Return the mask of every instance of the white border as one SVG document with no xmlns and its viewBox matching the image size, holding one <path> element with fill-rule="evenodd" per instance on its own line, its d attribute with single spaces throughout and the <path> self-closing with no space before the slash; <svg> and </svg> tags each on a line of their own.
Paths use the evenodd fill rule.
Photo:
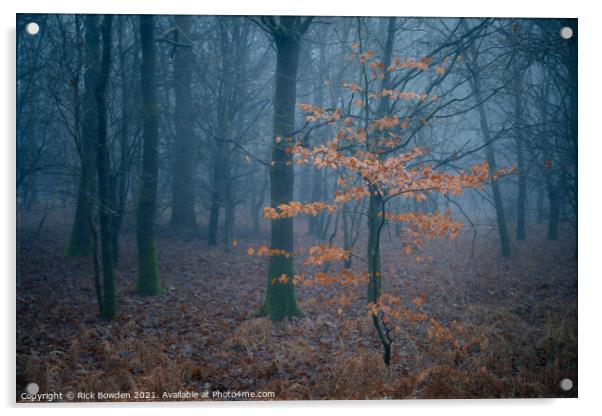
<svg viewBox="0 0 602 416">
<path fill-rule="evenodd" d="M 602 346 L 600 316 L 602 289 L 602 275 L 598 273 L 602 232 L 600 209 L 602 205 L 599 166 L 602 155 L 602 137 L 600 133 L 601 62 L 599 42 L 602 38 L 602 17 L 593 2 L 559 1 L 528 2 L 524 0 L 472 1 L 466 0 L 397 0 L 354 3 L 343 0 L 300 0 L 296 1 L 272 0 L 222 0 L 213 2 L 189 0 L 100 0 L 96 2 L 68 0 L 15 0 L 1 2 L 2 39 L 0 57 L 0 67 L 3 96 L 0 100 L 3 134 L 1 138 L 2 178 L 0 182 L 2 245 L 0 249 L 0 264 L 5 273 L 0 276 L 2 283 L 3 339 L 1 344 L 2 374 L 0 378 L 0 396 L 9 413 L 29 414 L 36 412 L 52 415 L 91 414 L 95 415 L 144 413 L 164 415 L 167 407 L 176 407 L 178 414 L 281 414 L 303 415 L 336 411 L 357 415 L 430 414 L 460 415 L 475 414 L 499 415 L 532 413 L 567 416 L 593 414 L 595 408 L 602 408 L 598 401 L 601 370 L 599 352 Z M 117 13 L 190 14 L 273 14 L 352 15 L 544 17 L 579 17 L 579 80 L 580 86 L 579 129 L 579 336 L 579 399 L 551 400 L 469 400 L 374 402 L 307 402 L 196 404 L 155 404 L 150 406 L 109 404 L 80 407 L 61 405 L 39 407 L 23 406 L 17 411 L 13 403 L 15 386 L 14 367 L 15 277 L 15 139 L 15 86 L 15 16 L 16 12 L 41 13 Z"/>
</svg>

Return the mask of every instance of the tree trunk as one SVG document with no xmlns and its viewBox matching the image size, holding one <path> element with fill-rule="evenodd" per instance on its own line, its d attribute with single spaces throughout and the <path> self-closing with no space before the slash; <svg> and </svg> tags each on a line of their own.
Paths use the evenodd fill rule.
<svg viewBox="0 0 602 416">
<path fill-rule="evenodd" d="M 322 170 L 310 167 L 312 173 L 304 176 L 303 180 L 307 182 L 307 188 L 302 190 L 308 192 L 308 202 L 319 202 L 322 196 Z M 320 66 L 313 77 L 318 81 L 311 87 L 315 92 L 315 106 L 321 108 L 325 105 L 324 90 L 324 73 L 327 69 L 324 62 L 324 47 L 320 46 L 319 52 L 320 56 Z M 321 213 L 315 216 L 313 215 L 307 217 L 308 233 L 312 236 L 317 238 L 320 234 L 320 224 L 323 223 L 325 214 Z M 308 139 L 304 145 L 309 147 L 311 139 L 308 134 Z M 313 134 L 314 141 L 317 137 L 317 132 Z M 319 144 L 314 142 L 315 145 Z"/>
<path fill-rule="evenodd" d="M 211 247 L 217 245 L 220 211 L 223 204 L 223 198 L 226 170 L 226 156 L 227 148 L 225 140 L 225 126 L 220 127 L 221 133 L 216 144 L 213 167 L 213 174 L 211 198 L 211 203 L 208 232 L 208 243 Z M 220 116 L 225 118 L 225 115 Z"/>
<path fill-rule="evenodd" d="M 513 54 L 511 67 L 512 81 L 512 93 L 514 97 L 514 128 L 515 142 L 517 157 L 518 181 L 517 208 L 516 217 L 516 240 L 525 240 L 525 225 L 527 189 L 527 182 L 526 167 L 524 162 L 523 145 L 523 113 L 521 92 L 522 74 L 518 65 L 518 49 L 517 45 L 518 31 L 510 36 L 510 42 L 513 49 Z"/>
<path fill-rule="evenodd" d="M 154 33 L 154 18 L 150 15 L 142 15 L 140 19 L 140 33 L 142 54 L 141 73 L 141 86 L 143 102 L 143 158 L 138 205 L 137 222 L 138 274 L 135 291 L 140 294 L 149 295 L 155 295 L 161 292 L 161 288 L 156 263 L 156 251 L 154 233 L 154 223 L 156 211 L 157 186 L 158 178 L 158 125 L 159 121 L 156 94 L 156 51 Z"/>
<path fill-rule="evenodd" d="M 219 30 L 222 59 L 222 65 L 220 73 L 217 118 L 217 129 L 215 151 L 213 157 L 211 203 L 208 233 L 208 245 L 213 246 L 217 245 L 220 212 L 225 203 L 225 188 L 227 184 L 229 149 L 228 141 L 231 125 L 231 101 L 234 75 L 236 71 L 235 64 L 236 60 L 234 55 L 234 40 L 229 37 L 232 28 L 220 24 Z"/>
<path fill-rule="evenodd" d="M 385 223 L 385 204 L 382 196 L 374 185 L 370 185 L 369 190 L 368 225 L 368 245 L 367 250 L 368 272 L 368 280 L 367 297 L 368 303 L 378 304 L 380 298 L 382 277 L 380 246 L 380 240 L 382 229 Z M 383 359 L 386 366 L 390 365 L 391 355 L 391 346 L 392 340 L 388 337 L 384 321 L 384 315 L 379 318 L 376 314 L 372 314 L 373 325 L 375 329 L 383 347 Z M 388 19 L 387 32 L 387 39 L 383 59 L 384 69 L 390 66 L 395 37 L 396 27 L 395 29 L 396 20 L 395 16 Z M 376 115 L 377 118 L 384 117 L 389 110 L 389 101 L 387 96 L 380 100 Z M 381 90 L 387 90 L 389 87 L 390 80 L 388 71 L 386 71 L 381 84 Z M 368 149 L 370 152 L 370 141 L 367 141 Z"/>
<path fill-rule="evenodd" d="M 367 298 L 369 303 L 375 303 L 379 300 L 381 289 L 381 270 L 380 247 L 380 235 L 384 222 L 383 212 L 384 205 L 381 197 L 371 185 L 370 192 L 368 214 L 368 243 L 367 252 L 369 280 L 367 290 Z"/>
<path fill-rule="evenodd" d="M 125 22 L 123 15 L 120 19 L 120 24 L 118 28 L 118 46 L 120 59 L 119 66 L 121 81 L 121 124 L 119 169 L 112 176 L 112 207 L 113 211 L 111 227 L 113 259 L 117 265 L 119 258 L 119 236 L 125 213 L 125 208 L 127 197 L 129 174 L 131 162 L 129 132 L 129 119 L 128 98 L 131 92 L 128 87 L 126 65 L 126 51 L 124 43 Z"/>
<path fill-rule="evenodd" d="M 82 166 L 78 189 L 76 212 L 69 243 L 65 251 L 66 256 L 87 256 L 92 254 L 92 237 L 88 218 L 93 219 L 94 213 L 93 204 L 91 196 L 94 192 L 95 184 L 95 172 L 97 137 L 97 119 L 94 92 L 98 76 L 99 68 L 98 58 L 100 54 L 98 19 L 98 15 L 86 15 L 85 26 L 85 68 L 84 83 L 83 116 L 81 130 L 81 144 Z"/>
<path fill-rule="evenodd" d="M 566 185 L 567 175 L 566 168 L 562 166 L 560 176 L 555 185 L 552 179 L 552 168 L 548 172 L 548 178 L 547 183 L 548 187 L 549 207 L 549 212 L 548 227 L 547 240 L 558 240 L 558 227 L 560 219 L 562 197 L 566 191 Z"/>
<path fill-rule="evenodd" d="M 184 45 L 176 47 L 173 68 L 175 99 L 175 122 L 174 163 L 172 173 L 172 208 L 171 225 L 177 228 L 195 231 L 197 226 L 194 206 L 195 202 L 194 173 L 194 126 L 195 110 L 192 103 L 191 85 L 192 79 L 192 67 L 194 59 L 190 37 L 192 21 L 191 16 L 179 15 L 175 17 L 177 41 Z"/>
<path fill-rule="evenodd" d="M 485 149 L 490 172 L 492 173 L 497 170 L 497 164 L 487 117 L 481 92 L 480 78 L 479 77 L 480 70 L 476 61 L 477 55 L 474 45 L 471 45 L 471 51 L 474 59 L 472 73 L 469 79 L 478 108 L 480 126 L 486 146 Z M 509 234 L 506 221 L 506 216 L 500 186 L 498 181 L 491 181 L 491 187 L 493 194 L 501 249 L 502 257 L 509 257 L 511 254 L 511 247 Z M 469 29 L 464 20 L 464 27 L 467 31 Z"/>
<path fill-rule="evenodd" d="M 254 193 L 252 197 L 254 201 L 251 207 L 252 210 L 251 215 L 253 219 L 253 232 L 256 236 L 258 234 L 260 229 L 261 211 L 261 207 L 263 206 L 266 192 L 269 184 L 269 171 L 267 168 L 264 173 L 264 177 L 262 182 L 261 189 L 259 192 Z"/>
<path fill-rule="evenodd" d="M 510 238 L 507 226 L 503 200 L 499 183 L 498 181 L 491 181 L 491 187 L 494 198 L 494 203 L 500 241 L 501 252 L 503 257 L 509 257 L 511 254 Z M 480 120 L 480 126 L 483 134 L 484 142 L 488 143 L 485 149 L 490 171 L 492 173 L 497 170 L 497 165 L 490 132 L 486 112 L 482 103 L 478 108 Z M 478 102 L 482 102 L 479 88 L 476 80 L 473 84 L 475 89 L 475 95 Z"/>
<path fill-rule="evenodd" d="M 526 222 L 526 210 L 527 188 L 527 175 L 526 175 L 523 151 L 522 146 L 522 137 L 516 138 L 516 142 L 518 157 L 517 161 L 518 175 L 518 186 L 517 209 L 516 238 L 518 240 L 525 240 L 526 236 L 525 232 Z"/>
<path fill-rule="evenodd" d="M 279 204 L 288 203 L 293 199 L 294 183 L 294 169 L 290 149 L 293 143 L 292 136 L 294 130 L 299 41 L 298 34 L 292 32 L 299 18 L 287 16 L 280 18 L 280 26 L 274 34 L 277 53 L 276 84 L 274 102 L 274 136 L 272 144 L 272 160 L 270 169 L 271 191 L 271 207 L 276 208 Z M 293 281 L 294 274 L 293 261 L 293 218 L 288 218 L 271 220 L 271 234 L 270 249 L 275 250 L 283 250 L 287 255 L 270 255 L 268 273 L 267 292 L 262 312 L 274 320 L 301 315 L 296 302 Z M 287 277 L 286 281 L 279 280 L 283 275 Z"/>
<path fill-rule="evenodd" d="M 103 284 L 102 310 L 101 317 L 105 319 L 111 319 L 115 317 L 116 311 L 115 288 L 113 272 L 113 253 L 111 247 L 111 203 L 109 179 L 109 160 L 107 144 L 107 129 L 105 91 L 110 68 L 111 46 L 112 15 L 105 15 L 102 27 L 103 44 L 101 66 L 100 72 L 95 90 L 95 95 L 98 119 L 97 164 L 99 199 L 99 206 L 101 238 L 101 249 Z"/>
<path fill-rule="evenodd" d="M 544 220 L 545 215 L 544 210 L 544 198 L 545 200 L 544 186 L 541 184 L 536 184 L 537 188 L 536 211 L 536 220 L 537 224 L 541 224 Z"/>
<path fill-rule="evenodd" d="M 234 212 L 235 208 L 234 203 L 233 188 L 232 190 L 233 182 L 232 177 L 236 175 L 231 170 L 235 168 L 236 164 L 231 159 L 232 155 L 228 154 L 226 160 L 224 184 L 225 184 L 223 191 L 224 212 L 223 241 L 224 245 L 228 249 L 232 246 L 234 227 Z"/>
<path fill-rule="evenodd" d="M 382 279 L 380 251 L 380 239 L 382 228 L 384 224 L 384 203 L 381 196 L 376 190 L 374 186 L 370 186 L 370 192 L 368 214 L 368 244 L 367 249 L 368 271 L 369 282 L 368 283 L 367 297 L 368 303 L 378 304 L 381 292 L 381 283 Z M 391 342 L 388 338 L 384 329 L 379 320 L 379 316 L 372 314 L 373 324 L 383 347 L 383 358 L 386 365 L 390 365 L 391 353 Z"/>
<path fill-rule="evenodd" d="M 321 169 L 313 168 L 312 173 L 311 193 L 310 200 L 311 202 L 315 202 L 319 201 L 321 197 L 322 179 L 322 173 Z M 308 221 L 308 230 L 309 234 L 315 237 L 319 236 L 319 224 L 322 214 L 314 216 L 309 216 Z"/>
<path fill-rule="evenodd" d="M 343 228 L 343 247 L 346 251 L 352 249 L 351 238 L 351 234 L 353 230 L 349 228 L 353 226 L 349 224 L 350 219 L 348 218 L 350 214 L 347 211 L 342 212 Z M 349 256 L 344 263 L 344 268 L 349 269 L 352 265 L 352 256 Z"/>
</svg>

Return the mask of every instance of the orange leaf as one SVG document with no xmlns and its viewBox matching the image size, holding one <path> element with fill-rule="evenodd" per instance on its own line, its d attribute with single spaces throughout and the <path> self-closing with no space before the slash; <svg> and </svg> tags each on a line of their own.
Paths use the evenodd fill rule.
<svg viewBox="0 0 602 416">
<path fill-rule="evenodd" d="M 421 307 L 423 305 L 424 301 L 424 299 L 420 297 L 416 297 L 418 298 L 413 299 L 412 303 L 417 307 Z"/>
</svg>

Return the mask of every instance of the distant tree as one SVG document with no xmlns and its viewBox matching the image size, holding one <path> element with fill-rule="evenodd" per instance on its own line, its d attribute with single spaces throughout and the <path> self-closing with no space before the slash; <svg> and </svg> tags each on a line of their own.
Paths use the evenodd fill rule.
<svg viewBox="0 0 602 416">
<path fill-rule="evenodd" d="M 490 167 L 494 172 L 497 168 L 497 160 L 494 148 L 494 138 L 491 133 L 490 124 L 485 106 L 486 101 L 482 86 L 482 82 L 480 77 L 482 72 L 478 61 L 478 52 L 474 43 L 470 44 L 470 59 L 465 60 L 470 73 L 469 76 L 469 81 L 477 107 L 479 118 L 479 124 L 481 131 L 485 148 L 486 157 Z M 507 222 L 503 196 L 498 182 L 492 181 L 491 187 L 493 194 L 501 250 L 502 256 L 507 257 L 511 256 L 511 242 Z M 465 31 L 470 31 L 467 21 L 463 19 L 462 23 Z"/>
<path fill-rule="evenodd" d="M 248 58 L 249 22 L 243 22 L 239 24 L 233 24 L 233 18 L 221 18 L 216 19 L 217 27 L 217 35 L 216 44 L 219 55 L 218 64 L 218 78 L 216 118 L 213 131 L 206 131 L 208 135 L 214 139 L 215 144 L 213 154 L 211 170 L 211 198 L 208 229 L 208 245 L 213 246 L 218 244 L 218 234 L 220 214 L 223 208 L 224 214 L 223 241 L 226 247 L 230 246 L 232 240 L 233 214 L 234 210 L 233 195 L 233 183 L 232 172 L 235 164 L 233 147 L 233 143 L 237 143 L 236 136 L 236 129 L 244 125 L 244 117 L 241 113 L 242 106 L 247 103 L 243 99 L 245 87 L 244 76 Z"/>
<path fill-rule="evenodd" d="M 194 232 L 197 227 L 195 209 L 194 152 L 195 136 L 194 125 L 195 111 L 192 100 L 192 69 L 194 62 L 191 37 L 192 17 L 188 15 L 179 15 L 174 17 L 175 49 L 173 67 L 173 82 L 175 93 L 175 112 L 174 116 L 175 130 L 174 150 L 172 174 L 172 210 L 171 225 L 180 229 Z"/>
<path fill-rule="evenodd" d="M 527 190 L 527 169 L 524 152 L 524 133 L 525 123 L 523 117 L 524 108 L 523 105 L 524 98 L 521 94 L 522 90 L 523 68 L 521 68 L 519 61 L 521 58 L 518 42 L 519 33 L 521 29 L 519 24 L 516 22 L 512 25 L 510 33 L 507 34 L 508 42 L 511 49 L 511 59 L 509 75 L 511 75 L 510 88 L 514 103 L 513 108 L 514 112 L 513 117 L 514 130 L 518 178 L 516 224 L 516 240 L 525 240 L 526 236 L 526 222 Z"/>
<path fill-rule="evenodd" d="M 159 277 L 157 268 L 154 230 L 157 198 L 159 122 L 157 99 L 156 60 L 156 49 L 154 31 L 154 17 L 150 15 L 142 15 L 140 19 L 140 35 L 142 54 L 141 75 L 143 133 L 143 156 L 138 203 L 137 222 L 138 273 L 135 290 L 138 294 L 155 295 L 161 292 Z"/>
</svg>

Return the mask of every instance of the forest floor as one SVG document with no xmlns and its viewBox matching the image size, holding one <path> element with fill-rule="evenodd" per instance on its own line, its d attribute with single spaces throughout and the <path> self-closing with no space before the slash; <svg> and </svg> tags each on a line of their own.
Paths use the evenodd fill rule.
<svg viewBox="0 0 602 416">
<path fill-rule="evenodd" d="M 363 286 L 352 302 L 335 286 L 298 287 L 297 298 L 304 317 L 276 323 L 254 316 L 261 305 L 266 289 L 267 257 L 247 256 L 247 248 L 265 244 L 267 240 L 239 238 L 236 248 L 210 248 L 203 239 L 181 240 L 162 229 L 157 236 L 158 267 L 165 292 L 155 297 L 142 297 L 130 293 L 136 273 L 136 242 L 132 233 L 124 235 L 116 277 L 118 292 L 118 317 L 109 323 L 97 319 L 91 258 L 68 258 L 63 255 L 69 233 L 68 223 L 50 223 L 39 233 L 27 226 L 19 230 L 17 268 L 17 394 L 31 381 L 40 384 L 40 391 L 107 392 L 155 392 L 155 399 L 161 400 L 163 392 L 206 391 L 274 392 L 276 400 L 307 399 L 457 398 L 528 397 L 577 397 L 577 272 L 575 239 L 567 235 L 558 241 L 546 241 L 544 227 L 529 227 L 527 241 L 513 243 L 516 251 L 510 259 L 501 259 L 494 229 L 482 230 L 474 245 L 469 230 L 453 241 L 444 240 L 425 243 L 422 262 L 403 254 L 384 236 L 383 290 L 399 297 L 404 307 L 429 317 L 425 320 L 400 322 L 389 368 L 383 362 L 380 344 L 368 317 Z M 433 321 L 452 334 L 452 342 L 432 337 Z M 566 377 L 576 383 L 570 392 L 561 391 L 558 383 Z M 353 265 L 360 270 L 360 260 Z"/>
</svg>

